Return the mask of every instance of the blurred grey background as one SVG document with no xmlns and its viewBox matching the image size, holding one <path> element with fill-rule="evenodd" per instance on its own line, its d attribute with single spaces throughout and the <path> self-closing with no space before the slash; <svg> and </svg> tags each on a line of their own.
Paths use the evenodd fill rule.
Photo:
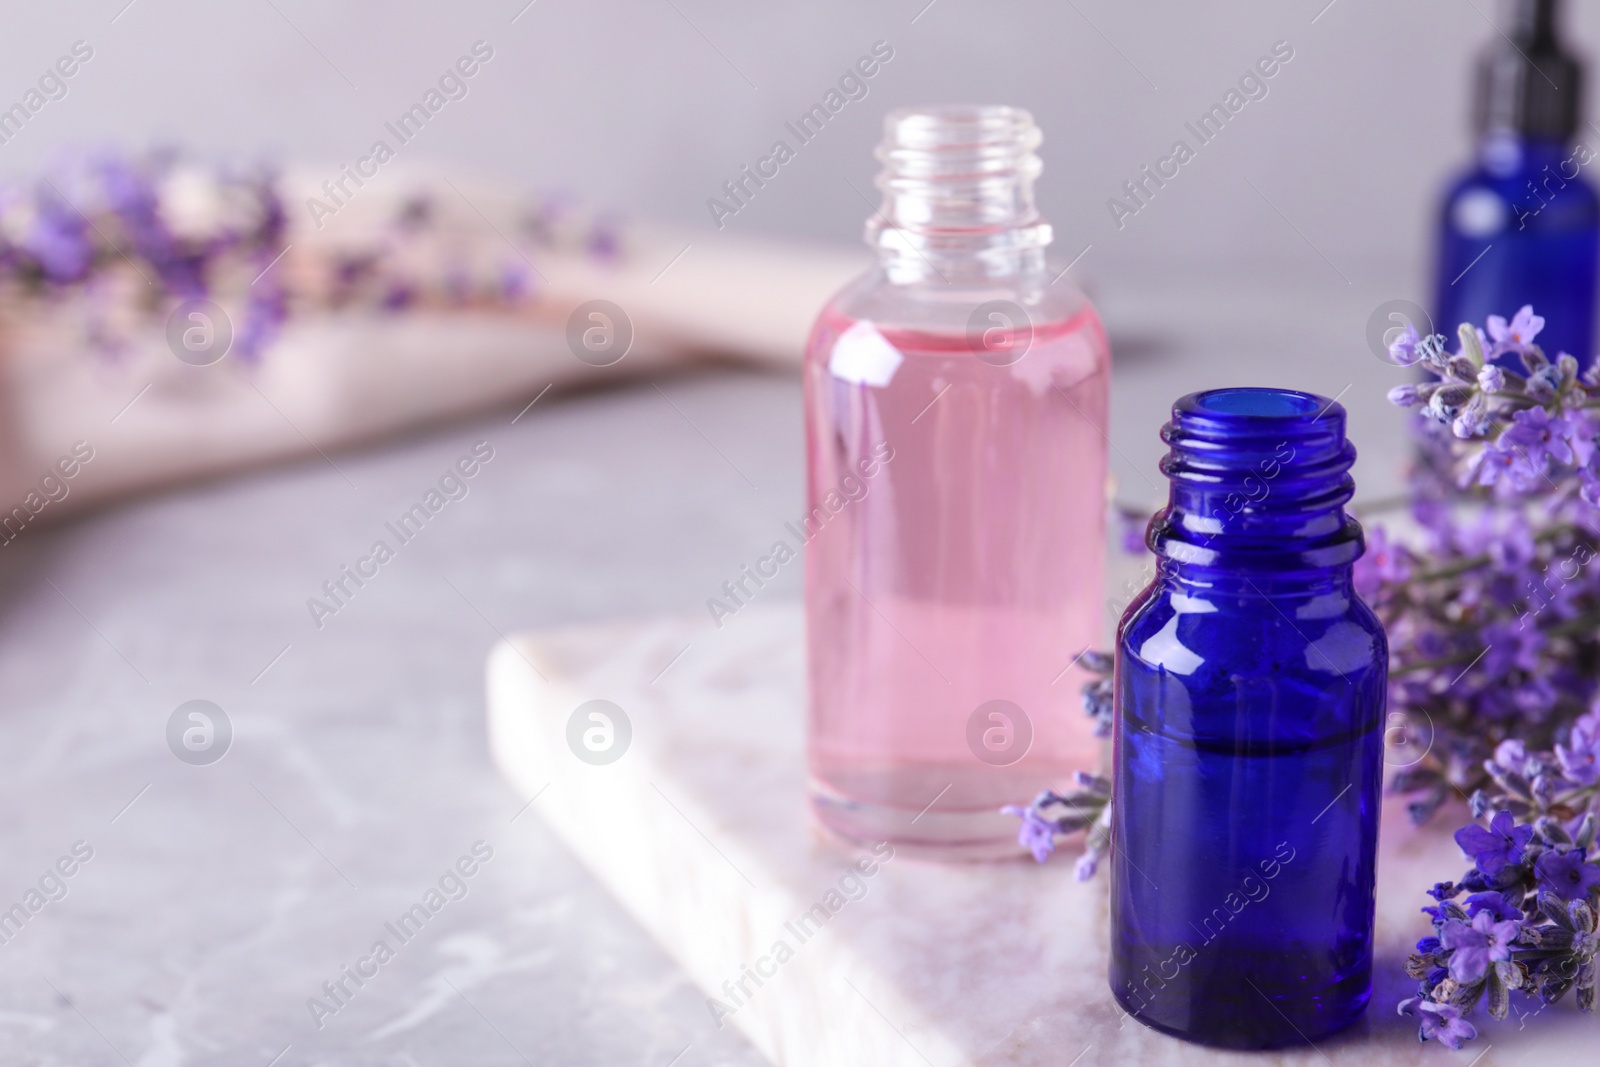
<svg viewBox="0 0 1600 1067">
<path fill-rule="evenodd" d="M 894 106 L 947 101 L 1004 102 L 1032 109 L 1046 134 L 1040 197 L 1069 256 L 1092 243 L 1085 265 L 1107 287 L 1136 284 L 1143 272 L 1193 266 L 1274 267 L 1344 286 L 1313 246 L 1361 289 L 1386 290 L 1419 275 L 1426 216 L 1442 173 L 1469 152 L 1469 57 L 1491 36 L 1496 0 L 1241 0 L 1193 5 L 1172 0 L 852 0 L 792 4 L 673 0 L 505 0 L 475 3 L 145 0 L 101 0 L 19 8 L 0 43 L 0 99 L 8 102 L 79 38 L 96 49 L 62 100 L 50 104 L 0 151 L 0 172 L 16 173 L 46 162 L 60 143 L 104 142 L 136 147 L 167 140 L 210 155 L 350 163 L 476 39 L 494 47 L 494 59 L 405 152 L 507 177 L 533 188 L 566 189 L 630 214 L 709 229 L 705 199 L 766 149 L 879 39 L 895 50 L 863 100 L 849 104 L 727 227 L 840 242 L 857 241 L 865 206 L 845 179 L 867 190 L 882 112 Z M 1295 55 L 1254 102 L 1137 217 L 1118 230 L 1105 204 L 1281 40 Z M 1600 9 L 1574 4 L 1567 23 L 1576 44 L 1600 43 Z"/>
</svg>

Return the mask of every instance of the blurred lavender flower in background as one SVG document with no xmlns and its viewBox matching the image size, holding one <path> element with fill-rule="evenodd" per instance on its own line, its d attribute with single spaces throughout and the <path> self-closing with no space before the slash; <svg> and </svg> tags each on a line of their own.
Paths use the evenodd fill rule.
<svg viewBox="0 0 1600 1067">
<path fill-rule="evenodd" d="M 333 247 L 291 239 L 282 176 L 265 166 L 241 170 L 201 165 L 172 150 L 160 150 L 137 155 L 102 152 L 73 158 L 53 168 L 33 186 L 0 186 L 0 286 L 28 300 L 82 300 L 84 337 L 95 350 L 112 356 L 128 348 L 131 330 L 149 330 L 184 300 L 210 299 L 231 315 L 235 325 L 230 356 L 246 366 L 257 362 L 298 313 L 363 310 L 397 315 L 422 309 L 512 311 L 536 302 L 531 251 L 547 251 L 615 265 L 625 253 L 623 232 L 615 219 L 582 211 L 573 197 L 544 197 L 522 227 L 526 248 L 514 244 L 509 258 L 501 234 L 475 245 L 466 230 L 447 221 L 434 196 L 420 190 L 400 197 L 386 223 L 357 240 L 347 234 Z"/>
</svg>

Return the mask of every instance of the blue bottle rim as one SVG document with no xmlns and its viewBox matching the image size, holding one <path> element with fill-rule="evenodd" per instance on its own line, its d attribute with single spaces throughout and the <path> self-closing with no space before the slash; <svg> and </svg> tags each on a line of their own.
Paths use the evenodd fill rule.
<svg viewBox="0 0 1600 1067">
<path fill-rule="evenodd" d="M 1238 386 L 1189 393 L 1175 402 L 1162 436 L 1171 448 L 1160 467 L 1173 486 L 1168 506 L 1153 517 L 1146 540 L 1153 553 L 1176 562 L 1204 567 L 1242 567 L 1275 571 L 1318 570 L 1352 564 L 1364 551 L 1361 527 L 1342 510 L 1355 488 L 1349 472 L 1357 453 L 1345 436 L 1346 410 L 1334 399 L 1291 388 Z M 1259 507 L 1253 488 L 1268 488 L 1272 508 Z"/>
</svg>

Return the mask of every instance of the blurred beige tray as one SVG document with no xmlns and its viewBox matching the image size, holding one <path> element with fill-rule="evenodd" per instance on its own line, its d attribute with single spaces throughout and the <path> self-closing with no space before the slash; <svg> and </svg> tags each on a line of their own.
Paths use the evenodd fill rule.
<svg viewBox="0 0 1600 1067">
<path fill-rule="evenodd" d="M 1075 883 L 1070 862 L 940 866 L 903 858 L 868 857 L 871 876 L 852 874 L 861 855 L 817 838 L 803 813 L 803 635 L 796 605 L 744 610 L 720 631 L 697 619 L 618 624 L 516 637 L 494 649 L 488 667 L 489 729 L 494 756 L 510 781 L 602 882 L 730 1015 L 708 1002 L 704 1026 L 735 1025 L 774 1063 L 799 1067 L 948 1067 L 978 1065 L 1109 1067 L 1130 1064 L 1425 1064 L 1534 1065 L 1562 1052 L 1592 1063 L 1594 1023 L 1566 1003 L 1523 1025 L 1478 1020 L 1483 1035 L 1460 1053 L 1417 1041 L 1414 1023 L 1394 1011 L 1409 984 L 1400 969 L 1412 941 L 1426 931 L 1423 888 L 1462 871 L 1463 860 L 1443 827 L 1413 830 L 1397 803 L 1386 809 L 1380 871 L 1377 994 L 1362 1024 L 1319 1047 L 1256 1055 L 1214 1052 L 1171 1040 L 1121 1017 L 1106 986 L 1106 880 Z M 587 765 L 568 746 L 569 721 L 578 705 L 598 698 L 623 708 L 632 730 L 624 755 L 607 765 Z M 820 903 L 828 917 L 806 921 Z"/>
</svg>

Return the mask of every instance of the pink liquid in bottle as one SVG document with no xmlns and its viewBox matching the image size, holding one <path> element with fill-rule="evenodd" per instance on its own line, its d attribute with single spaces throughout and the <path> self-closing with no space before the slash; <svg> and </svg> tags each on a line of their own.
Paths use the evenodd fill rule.
<svg viewBox="0 0 1600 1067">
<path fill-rule="evenodd" d="M 1002 804 L 1025 802 L 1043 787 L 1064 785 L 1073 769 L 1096 769 L 1100 758 L 1080 703 L 1076 655 L 1100 639 L 1103 570 L 1107 373 L 1104 337 L 1091 309 L 1037 331 L 1029 353 L 1014 367 L 995 367 L 974 358 L 964 337 L 878 331 L 905 358 L 888 389 L 839 380 L 829 372 L 829 354 L 853 322 L 828 313 L 815 330 L 806 372 L 812 405 L 808 420 L 807 612 L 811 661 L 810 762 L 815 809 L 825 826 L 854 839 L 888 840 L 952 854 L 1014 852 L 1016 820 L 997 813 Z"/>
<path fill-rule="evenodd" d="M 884 212 L 868 231 L 885 251 L 885 266 L 849 288 L 824 310 L 813 331 L 805 363 L 808 492 L 806 601 L 809 663 L 809 762 L 813 811 L 824 828 L 855 842 L 887 841 L 933 857 L 980 858 L 1017 853 L 1017 821 L 997 809 L 1067 783 L 1073 770 L 1098 768 L 1099 748 L 1081 706 L 1078 654 L 1101 639 L 1109 352 L 1093 307 L 1066 282 L 1051 287 L 1038 246 L 1049 237 L 1026 188 L 1037 169 L 1037 133 L 1026 113 L 1007 109 L 955 109 L 890 115 Z M 999 160 L 1001 177 L 973 193 L 981 225 L 956 226 L 962 183 L 973 183 L 974 156 Z M 896 182 L 895 168 L 918 170 L 901 155 L 913 149 L 936 156 L 909 181 Z M 931 218 L 907 197 L 938 201 Z M 999 247 L 998 265 L 970 253 Z M 1009 174 L 1013 189 L 994 192 Z"/>
</svg>

